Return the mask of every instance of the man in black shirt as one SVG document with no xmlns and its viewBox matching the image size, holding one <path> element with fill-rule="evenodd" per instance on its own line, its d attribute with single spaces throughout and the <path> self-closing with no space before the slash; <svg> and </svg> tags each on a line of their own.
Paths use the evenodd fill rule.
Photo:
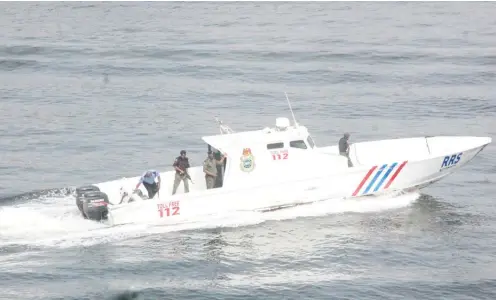
<svg viewBox="0 0 496 300">
<path fill-rule="evenodd" d="M 350 135 L 349 133 L 345 133 L 343 137 L 339 140 L 339 154 L 343 156 L 347 157 L 348 161 L 348 167 L 352 167 L 353 165 L 349 156 L 349 144 L 348 142 Z"/>
<path fill-rule="evenodd" d="M 175 194 L 180 183 L 182 180 L 184 183 L 184 189 L 185 193 L 189 193 L 189 185 L 187 177 L 186 178 L 187 173 L 187 169 L 190 167 L 188 158 L 186 156 L 186 152 L 185 150 L 181 150 L 180 155 L 175 160 L 173 164 L 173 168 L 174 167 L 176 171 L 175 175 L 172 195 L 174 195 Z"/>
</svg>

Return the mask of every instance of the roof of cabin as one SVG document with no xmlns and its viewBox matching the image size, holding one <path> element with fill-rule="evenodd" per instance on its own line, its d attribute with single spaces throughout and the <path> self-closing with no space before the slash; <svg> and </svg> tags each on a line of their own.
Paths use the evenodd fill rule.
<svg viewBox="0 0 496 300">
<path fill-rule="evenodd" d="M 226 151 L 228 148 L 239 147 L 252 147 L 256 144 L 269 144 L 289 140 L 306 139 L 308 135 L 308 131 L 305 126 L 299 125 L 298 129 L 292 126 L 283 131 L 279 131 L 274 128 L 265 128 L 261 130 L 246 131 L 227 134 L 206 136 L 202 137 L 205 142 L 213 147 L 222 151 Z"/>
</svg>

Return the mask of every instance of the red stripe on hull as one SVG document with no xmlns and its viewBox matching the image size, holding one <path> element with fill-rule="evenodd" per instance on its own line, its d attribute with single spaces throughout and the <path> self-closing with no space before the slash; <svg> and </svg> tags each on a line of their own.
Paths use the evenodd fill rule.
<svg viewBox="0 0 496 300">
<path fill-rule="evenodd" d="M 401 171 L 405 165 L 406 165 L 408 161 L 404 161 L 399 167 L 388 182 L 384 188 L 385 189 L 387 189 L 392 183 Z"/>
<path fill-rule="evenodd" d="M 375 166 L 371 168 L 362 180 L 352 195 L 352 196 L 356 196 L 357 194 L 363 186 L 367 180 L 371 175 L 377 167 L 378 166 Z"/>
</svg>

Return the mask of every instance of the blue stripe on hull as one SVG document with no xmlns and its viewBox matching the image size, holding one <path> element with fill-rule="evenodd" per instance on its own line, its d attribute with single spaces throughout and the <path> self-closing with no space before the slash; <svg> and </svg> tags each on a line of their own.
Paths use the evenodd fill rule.
<svg viewBox="0 0 496 300">
<path fill-rule="evenodd" d="M 383 171 L 387 166 L 387 164 L 384 164 L 378 171 L 363 193 L 364 194 L 368 193 L 369 191 L 372 187 Z"/>
<path fill-rule="evenodd" d="M 396 167 L 397 163 L 393 163 L 377 185 L 374 190 L 374 192 L 377 192 L 380 188 L 384 182 L 388 177 L 394 168 Z"/>
</svg>

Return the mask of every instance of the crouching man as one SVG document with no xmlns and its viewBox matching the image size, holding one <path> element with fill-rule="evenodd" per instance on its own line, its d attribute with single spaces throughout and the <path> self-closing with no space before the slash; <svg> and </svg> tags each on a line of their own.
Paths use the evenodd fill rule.
<svg viewBox="0 0 496 300">
<path fill-rule="evenodd" d="M 149 170 L 144 173 L 141 177 L 135 188 L 135 190 L 137 190 L 141 184 L 142 182 L 145 187 L 148 193 L 148 198 L 151 199 L 159 192 L 161 180 L 159 172 L 153 170 Z"/>
</svg>

